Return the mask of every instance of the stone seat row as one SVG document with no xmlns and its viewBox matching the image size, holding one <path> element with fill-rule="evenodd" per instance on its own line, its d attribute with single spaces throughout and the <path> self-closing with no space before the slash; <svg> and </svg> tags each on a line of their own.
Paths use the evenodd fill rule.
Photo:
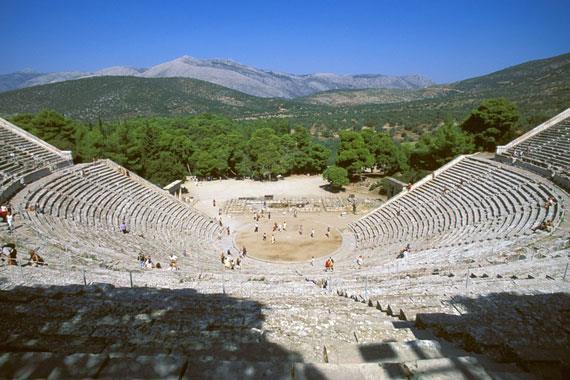
<svg viewBox="0 0 570 380">
<path fill-rule="evenodd" d="M 52 147 L 45 146 L 40 142 L 34 140 L 33 136 L 28 138 L 24 131 L 0 118 L 0 121 L 0 168 L 0 200 L 5 200 L 9 198 L 20 188 L 24 186 L 23 179 L 25 178 L 31 180 L 39 177 L 42 169 L 67 165 L 69 160 L 63 153 Z M 41 175 L 47 175 L 48 171 Z"/>
<path fill-rule="evenodd" d="M 570 119 L 566 119 L 556 124 L 551 126 L 515 145 L 511 146 L 506 152 L 502 153 L 503 156 L 512 157 L 519 159 L 544 168 L 548 168 L 554 166 L 568 173 L 570 169 Z"/>
<path fill-rule="evenodd" d="M 207 242 L 182 236 L 156 231 L 152 233 L 139 234 L 133 233 L 123 234 L 118 231 L 99 227 L 89 226 L 69 220 L 59 218 L 48 215 L 32 215 L 28 214 L 28 221 L 32 224 L 34 229 L 44 236 L 55 237 L 57 243 L 75 255 L 94 257 L 95 262 L 109 268 L 121 270 L 132 270 L 137 268 L 136 260 L 139 253 L 152 257 L 154 263 L 160 262 L 165 268 L 168 264 L 170 254 L 176 254 L 180 259 L 180 266 L 190 272 L 207 269 L 214 270 L 220 267 L 212 247 Z M 185 258 L 183 253 L 189 254 L 190 258 Z M 86 264 L 82 265 L 87 268 Z"/>
<path fill-rule="evenodd" d="M 171 229 L 176 228 L 198 232 L 207 232 L 205 237 L 211 237 L 211 227 L 212 221 L 161 191 L 146 187 L 124 175 L 117 172 L 102 162 L 86 166 L 81 166 L 74 170 L 54 176 L 53 180 L 36 187 L 28 193 L 26 206 L 38 205 L 47 213 L 61 218 L 72 219 L 90 225 L 105 225 L 115 229 L 124 220 L 127 224 L 129 229 L 134 231 L 166 228 Z"/>
<path fill-rule="evenodd" d="M 464 159 L 435 178 L 351 225 L 356 235 L 358 247 L 371 247 L 390 244 L 397 242 L 401 243 L 422 240 L 430 241 L 432 246 L 442 246 L 492 238 L 501 238 L 529 234 L 544 220 L 551 220 L 555 223 L 559 222 L 563 209 L 562 202 L 556 191 L 546 185 L 525 177 L 516 172 L 490 161 L 471 157 Z M 557 201 L 553 206 L 547 209 L 543 206 L 551 196 Z"/>
<path fill-rule="evenodd" d="M 219 228 L 213 220 L 205 216 L 149 183 L 123 171 L 104 160 L 89 164 L 77 165 L 70 169 L 59 171 L 28 186 L 20 203 L 22 212 L 29 226 L 44 236 L 54 237 L 69 247 L 74 247 L 79 251 L 104 252 L 108 256 L 118 251 L 118 260 L 124 259 L 123 253 L 129 253 L 131 261 L 136 253 L 141 253 L 166 256 L 175 252 L 179 257 L 181 252 L 191 251 L 200 252 L 207 251 L 211 254 L 213 247 L 213 240 Z M 119 229 L 119 225 L 124 222 L 127 226 L 129 234 L 122 234 Z"/>
</svg>

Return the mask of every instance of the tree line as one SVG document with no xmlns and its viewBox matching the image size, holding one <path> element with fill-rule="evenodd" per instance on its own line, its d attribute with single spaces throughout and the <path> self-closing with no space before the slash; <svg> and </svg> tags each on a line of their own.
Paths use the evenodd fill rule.
<svg viewBox="0 0 570 380">
<path fill-rule="evenodd" d="M 405 181 L 415 181 L 460 155 L 473 153 L 477 151 L 493 151 L 497 145 L 505 144 L 514 138 L 518 132 L 519 113 L 514 105 L 504 98 L 484 100 L 462 123 L 447 121 L 433 132 L 425 133 L 415 142 L 396 143 L 387 133 L 366 129 L 359 131 L 346 130 L 339 133 L 340 145 L 335 166 L 329 167 L 322 175 L 335 187 L 341 187 L 354 180 L 360 178 L 364 170 L 375 167 L 382 176 L 395 175 Z"/>
<path fill-rule="evenodd" d="M 162 186 L 190 174 L 200 177 L 249 177 L 261 179 L 272 179 L 279 175 L 302 174 L 320 174 L 326 167 L 332 151 L 312 137 L 306 128 L 299 126 L 292 126 L 285 120 L 266 120 L 246 122 L 237 122 L 221 116 L 206 114 L 196 116 L 173 118 L 140 118 L 113 123 L 99 122 L 95 124 L 87 124 L 71 120 L 51 110 L 44 110 L 34 115 L 24 114 L 11 118 L 14 123 L 62 150 L 72 150 L 75 162 L 88 162 L 100 158 L 108 158 L 151 181 Z"/>
<path fill-rule="evenodd" d="M 322 174 L 336 188 L 360 178 L 364 170 L 375 167 L 382 176 L 394 175 L 405 181 L 414 181 L 443 165 L 458 155 L 471 153 L 480 150 L 493 150 L 495 146 L 510 141 L 516 133 L 519 117 L 518 110 L 508 101 L 503 98 L 486 100 L 461 123 L 448 121 L 434 131 L 422 135 L 418 141 L 399 143 L 387 133 L 368 128 L 340 131 L 337 139 L 316 140 L 303 125 L 293 125 L 285 119 L 270 119 L 251 121 L 236 121 L 219 115 L 207 114 L 196 116 L 139 118 L 116 122 L 80 123 L 48 109 L 36 114 L 22 114 L 11 119 L 14 123 L 61 149 L 73 151 L 75 162 L 88 162 L 100 158 L 108 158 L 161 186 L 190 174 L 202 177 L 250 177 L 258 179 L 273 179 L 280 175 L 301 174 Z"/>
</svg>

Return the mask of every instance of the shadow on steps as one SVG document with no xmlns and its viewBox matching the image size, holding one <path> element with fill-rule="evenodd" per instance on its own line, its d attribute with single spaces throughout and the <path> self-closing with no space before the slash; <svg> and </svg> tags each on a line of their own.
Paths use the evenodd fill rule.
<svg viewBox="0 0 570 380">
<path fill-rule="evenodd" d="M 267 340 L 263 328 L 265 304 L 249 299 L 240 299 L 221 294 L 201 294 L 192 289 L 118 288 L 108 284 L 100 283 L 87 286 L 76 285 L 36 287 L 18 287 L 0 292 L 0 378 L 104 378 L 120 376 L 142 378 L 188 377 L 217 378 L 228 376 L 235 378 L 279 378 L 284 372 L 290 376 L 294 363 L 303 362 L 302 356 Z M 311 369 L 311 379 L 325 379 L 317 369 Z"/>
<path fill-rule="evenodd" d="M 494 293 L 476 297 L 455 296 L 453 300 L 455 307 L 461 311 L 461 315 L 454 315 L 438 313 L 428 314 L 417 314 L 416 325 L 421 328 L 430 328 L 439 336 L 457 343 L 467 350 L 488 355 L 497 362 L 514 362 L 526 370 L 542 378 L 553 379 L 570 379 L 570 331 L 568 327 L 570 320 L 570 295 L 566 293 L 527 295 L 508 293 Z"/>
</svg>

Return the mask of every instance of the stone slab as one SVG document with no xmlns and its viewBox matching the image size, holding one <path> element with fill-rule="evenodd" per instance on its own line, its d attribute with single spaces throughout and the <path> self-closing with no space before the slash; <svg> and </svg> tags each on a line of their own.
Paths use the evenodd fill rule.
<svg viewBox="0 0 570 380">
<path fill-rule="evenodd" d="M 5 353 L 0 355 L 0 378 L 23 379 L 39 378 L 50 379 L 89 378 L 94 378 L 101 368 L 108 361 L 108 356 L 103 354 L 83 354 L 81 353 L 69 355 L 57 354 L 41 352 L 29 352 L 25 353 Z"/>
</svg>

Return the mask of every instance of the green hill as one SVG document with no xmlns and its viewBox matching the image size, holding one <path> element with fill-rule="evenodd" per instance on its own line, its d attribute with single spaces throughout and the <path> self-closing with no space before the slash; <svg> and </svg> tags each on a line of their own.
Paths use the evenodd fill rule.
<svg viewBox="0 0 570 380">
<path fill-rule="evenodd" d="M 431 87 L 427 88 L 414 90 L 410 89 L 373 89 L 351 90 L 334 90 L 322 92 L 298 99 L 297 100 L 316 105 L 341 106 L 349 106 L 369 104 L 386 104 L 406 102 L 418 100 L 437 98 L 443 97 L 450 91 L 456 91 L 447 88 Z"/>
<path fill-rule="evenodd" d="M 99 119 L 112 120 L 146 116 L 166 116 L 198 114 L 207 112 L 220 114 L 232 117 L 245 117 L 261 114 L 269 116 L 278 116 L 284 110 L 283 106 L 286 100 L 259 98 L 207 82 L 185 78 L 147 78 L 110 76 L 108 77 L 94 77 L 26 88 L 0 94 L 0 113 L 6 116 L 21 113 L 34 113 L 46 108 L 55 110 L 71 118 L 87 121 L 91 121 Z"/>
<path fill-rule="evenodd" d="M 554 57 L 528 62 L 486 75 L 461 81 L 446 85 L 441 85 L 419 90 L 376 90 L 330 91 L 313 95 L 301 100 L 315 104 L 337 105 L 334 112 L 325 112 L 313 116 L 322 123 L 328 123 L 346 127 L 361 124 L 380 126 L 387 124 L 414 126 L 425 124 L 433 125 L 449 117 L 461 120 L 484 99 L 498 97 L 505 97 L 517 105 L 528 126 L 547 119 L 570 106 L 570 53 Z"/>
<path fill-rule="evenodd" d="M 0 115 L 8 116 L 20 113 L 33 113 L 45 108 L 53 109 L 73 118 L 86 121 L 101 119 L 112 120 L 146 116 L 168 116 L 215 113 L 238 119 L 285 118 L 312 126 L 314 130 L 322 132 L 366 126 L 378 128 L 393 126 L 403 127 L 416 134 L 421 133 L 427 125 L 432 127 L 447 118 L 461 120 L 485 98 L 505 97 L 517 105 L 523 117 L 523 127 L 530 127 L 570 106 L 570 53 L 555 57 L 528 62 L 486 75 L 450 84 L 437 86 L 419 90 L 376 90 L 330 91 L 292 100 L 259 98 L 203 81 L 181 78 L 95 77 L 27 88 L 0 94 Z"/>
</svg>

